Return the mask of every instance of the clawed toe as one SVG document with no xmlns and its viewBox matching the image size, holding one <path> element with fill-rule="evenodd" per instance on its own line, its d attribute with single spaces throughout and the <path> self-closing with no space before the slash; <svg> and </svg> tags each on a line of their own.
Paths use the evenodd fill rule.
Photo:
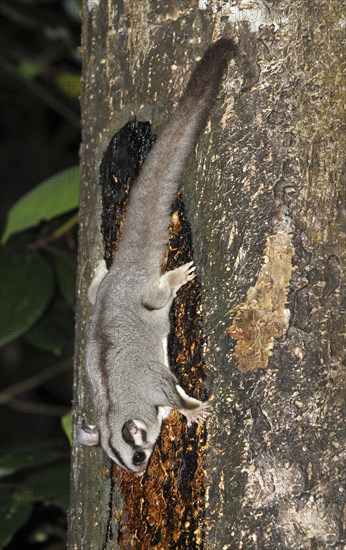
<svg viewBox="0 0 346 550">
<path fill-rule="evenodd" d="M 193 265 L 193 261 L 183 265 L 180 269 L 186 282 L 187 282 L 195 278 L 196 274 L 195 273 L 196 267 L 197 266 Z"/>
<path fill-rule="evenodd" d="M 187 418 L 187 426 L 191 426 L 194 421 L 200 425 L 203 424 L 211 413 L 208 409 L 208 405 L 204 403 L 201 403 L 200 407 L 190 410 L 181 410 L 182 414 Z"/>
<path fill-rule="evenodd" d="M 182 286 L 195 278 L 196 276 L 195 269 L 196 271 L 196 266 L 193 265 L 193 260 L 177 268 L 172 272 L 171 277 L 171 283 L 173 287 L 174 287 L 176 291 Z"/>
</svg>

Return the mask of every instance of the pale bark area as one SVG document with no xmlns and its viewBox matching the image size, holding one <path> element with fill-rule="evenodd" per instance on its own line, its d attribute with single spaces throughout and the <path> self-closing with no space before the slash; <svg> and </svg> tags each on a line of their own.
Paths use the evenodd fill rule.
<svg viewBox="0 0 346 550">
<path fill-rule="evenodd" d="M 112 483 L 101 450 L 73 448 L 70 548 L 114 548 L 301 549 L 344 548 L 345 434 L 342 416 L 345 395 L 344 352 L 345 266 L 344 113 L 345 81 L 342 76 L 345 24 L 345 11 L 341 0 L 263 2 L 231 3 L 206 2 L 100 1 L 85 3 L 83 39 L 84 70 L 81 220 L 75 390 L 76 422 L 84 415 L 92 422 L 89 392 L 83 373 L 83 351 L 90 308 L 85 295 L 96 260 L 101 258 L 99 166 L 110 139 L 129 119 L 150 120 L 156 133 L 166 120 L 182 90 L 197 56 L 201 55 L 209 43 L 223 34 L 239 38 L 239 56 L 224 82 L 223 89 L 181 186 L 192 227 L 195 260 L 203 288 L 203 313 L 207 343 L 205 351 L 214 413 L 208 422 L 206 443 L 199 433 L 201 461 L 195 473 L 196 489 L 185 503 L 176 483 L 182 473 L 153 470 L 141 482 L 112 469 Z M 187 435 L 179 424 L 175 433 L 165 427 L 161 447 L 169 446 L 172 433 L 186 445 Z M 166 510 L 164 530 L 155 529 L 155 509 Z M 182 521 L 187 508 L 197 509 L 193 520 Z M 135 528 L 129 523 L 132 509 L 137 517 Z M 166 526 L 170 509 L 176 526 Z M 203 497 L 194 501 L 203 483 Z M 150 528 L 158 537 L 150 541 Z"/>
</svg>

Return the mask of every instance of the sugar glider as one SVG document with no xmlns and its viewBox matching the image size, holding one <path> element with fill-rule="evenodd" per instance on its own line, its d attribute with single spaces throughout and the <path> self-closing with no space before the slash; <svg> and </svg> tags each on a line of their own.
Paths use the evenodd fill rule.
<svg viewBox="0 0 346 550">
<path fill-rule="evenodd" d="M 77 438 L 79 442 L 88 445 L 100 445 L 109 457 L 120 466 L 138 475 L 144 474 L 160 431 L 163 417 L 174 408 L 187 417 L 187 423 L 204 420 L 208 414 L 207 405 L 187 395 L 168 366 L 167 351 L 167 338 L 169 331 L 169 310 L 179 288 L 194 278 L 195 274 L 192 262 L 161 274 L 161 265 L 168 239 L 171 206 L 177 190 L 186 159 L 193 149 L 217 94 L 228 62 L 235 54 L 236 49 L 232 40 L 221 38 L 209 47 L 196 67 L 172 117 L 162 132 L 148 156 L 130 195 L 124 226 L 119 242 L 118 252 L 108 273 L 104 263 L 99 265 L 93 282 L 89 290 L 89 298 L 94 307 L 86 348 L 86 370 L 91 386 L 95 412 L 95 425 L 79 428 Z"/>
</svg>

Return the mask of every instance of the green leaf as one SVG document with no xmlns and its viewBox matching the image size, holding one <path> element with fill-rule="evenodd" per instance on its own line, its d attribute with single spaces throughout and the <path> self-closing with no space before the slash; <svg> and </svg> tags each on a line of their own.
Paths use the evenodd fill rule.
<svg viewBox="0 0 346 550">
<path fill-rule="evenodd" d="M 0 538 L 0 547 L 3 548 L 8 544 L 9 544 L 16 532 L 26 523 L 30 516 L 32 511 L 32 501 L 23 494 L 21 495 L 15 495 L 15 489 L 13 484 L 1 484 L 0 514 L 2 519 L 1 521 Z"/>
<path fill-rule="evenodd" d="M 55 503 L 66 511 L 69 504 L 69 463 L 64 462 L 55 464 L 28 475 L 22 483 L 1 483 L 0 514 L 1 518 L 0 541 L 0 547 L 2 548 L 9 543 L 18 530 L 27 522 L 31 514 L 33 505 L 35 502 L 54 499 Z"/>
<path fill-rule="evenodd" d="M 43 221 L 48 221 L 69 211 L 78 207 L 79 201 L 79 167 L 75 166 L 56 174 L 37 186 L 31 191 L 22 197 L 12 208 L 9 212 L 6 226 L 1 242 L 5 243 L 11 235 L 37 225 Z"/>
<path fill-rule="evenodd" d="M 25 340 L 35 347 L 48 351 L 56 355 L 60 355 L 64 348 L 73 341 L 74 327 L 74 319 L 71 310 L 66 305 L 62 308 L 57 305 L 53 306 L 46 314 L 35 323 L 25 335 Z"/>
<path fill-rule="evenodd" d="M 69 500 L 69 484 L 70 466 L 68 461 L 64 461 L 44 468 L 27 476 L 23 484 L 25 488 L 30 494 L 34 501 L 49 500 L 53 499 L 64 508 L 67 508 Z"/>
<path fill-rule="evenodd" d="M 62 427 L 69 441 L 71 446 L 72 446 L 72 411 L 69 412 L 62 417 L 61 416 L 61 421 Z"/>
<path fill-rule="evenodd" d="M 44 440 L 33 444 L 20 447 L 15 446 L 14 448 L 0 454 L 0 479 L 11 475 L 19 471 L 33 467 L 40 466 L 66 458 L 67 452 L 58 448 L 54 448 L 55 441 L 49 440 Z"/>
<path fill-rule="evenodd" d="M 57 86 L 64 94 L 73 99 L 78 99 L 81 94 L 81 78 L 80 73 L 71 73 L 65 72 L 67 73 L 61 73 L 56 77 L 55 81 Z"/>
<path fill-rule="evenodd" d="M 76 286 L 77 264 L 77 259 L 76 254 L 65 250 L 59 250 L 55 248 L 51 248 L 50 250 L 54 255 L 59 288 L 64 298 L 69 305 L 73 305 L 76 297 Z"/>
<path fill-rule="evenodd" d="M 1 314 L 1 318 L 0 347 L 13 340 L 27 331 L 37 320 L 43 313 L 51 299 L 54 288 L 54 281 L 52 272 L 50 267 L 46 260 L 36 251 L 25 251 L 20 254 L 15 255 L 0 263 L 0 301 L 2 309 Z"/>
<path fill-rule="evenodd" d="M 28 60 L 23 60 L 20 64 L 18 68 L 18 72 L 25 78 L 28 79 L 32 79 L 37 77 L 42 71 L 42 64 L 38 63 Z"/>
</svg>

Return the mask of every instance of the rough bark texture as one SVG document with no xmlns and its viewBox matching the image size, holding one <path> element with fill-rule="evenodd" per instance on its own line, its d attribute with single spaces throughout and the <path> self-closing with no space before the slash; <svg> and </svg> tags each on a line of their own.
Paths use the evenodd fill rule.
<svg viewBox="0 0 346 550">
<path fill-rule="evenodd" d="M 345 543 L 345 428 L 342 417 L 345 400 L 345 357 L 344 326 L 346 302 L 345 263 L 345 168 L 344 99 L 346 86 L 342 74 L 344 63 L 345 8 L 341 0 L 296 0 L 272 2 L 184 2 L 91 0 L 84 6 L 83 53 L 84 63 L 81 221 L 75 381 L 75 422 L 85 417 L 92 423 L 89 392 L 83 372 L 83 352 L 90 309 L 85 295 L 96 260 L 102 257 L 100 163 L 114 135 L 130 120 L 152 121 L 154 133 L 158 132 L 180 94 L 195 61 L 211 41 L 224 34 L 239 37 L 240 54 L 224 82 L 223 89 L 181 186 L 192 230 L 194 255 L 202 288 L 202 298 L 184 294 L 173 313 L 177 339 L 171 346 L 174 363 L 185 387 L 196 387 L 196 396 L 204 395 L 201 383 L 204 362 L 207 366 L 206 393 L 212 393 L 213 414 L 205 430 L 187 431 L 177 414 L 167 423 L 147 475 L 140 480 L 107 465 L 100 450 L 73 448 L 69 548 L 105 548 L 307 549 L 342 548 Z M 174 208 L 170 257 L 191 252 L 185 213 L 180 202 Z M 195 345 L 205 353 L 200 369 L 192 371 Z M 195 344 L 186 338 L 186 327 L 193 316 Z M 180 234 L 185 235 L 181 252 L 176 252 Z"/>
</svg>

